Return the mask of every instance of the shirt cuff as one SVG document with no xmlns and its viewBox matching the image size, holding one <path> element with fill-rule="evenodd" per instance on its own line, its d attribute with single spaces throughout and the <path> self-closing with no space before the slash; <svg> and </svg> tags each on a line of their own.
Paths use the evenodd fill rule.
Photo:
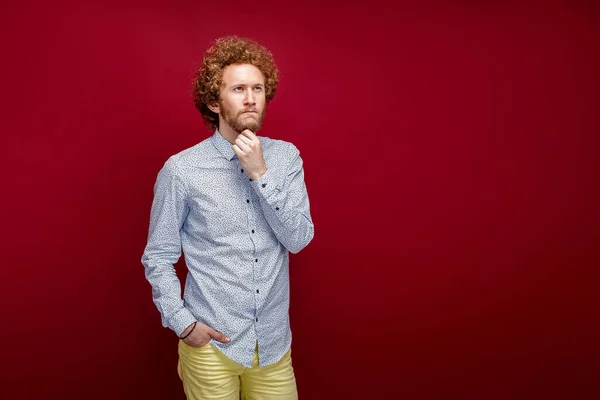
<svg viewBox="0 0 600 400">
<path fill-rule="evenodd" d="M 281 189 L 275 184 L 274 177 L 274 173 L 272 169 L 268 168 L 266 172 L 257 180 L 252 181 L 252 185 L 257 195 L 266 199 L 272 195 L 277 189 Z"/>
<path fill-rule="evenodd" d="M 188 309 L 184 307 L 169 319 L 169 325 L 171 329 L 175 331 L 178 336 L 181 336 L 182 332 L 190 325 L 197 320 L 191 313 Z"/>
</svg>

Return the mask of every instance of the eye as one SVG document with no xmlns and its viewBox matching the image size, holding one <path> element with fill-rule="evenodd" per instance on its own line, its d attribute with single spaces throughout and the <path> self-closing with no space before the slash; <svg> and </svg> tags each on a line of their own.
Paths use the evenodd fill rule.
<svg viewBox="0 0 600 400">
<path fill-rule="evenodd" d="M 259 91 L 259 92 L 263 90 L 264 89 L 260 86 L 258 86 L 254 88 L 255 91 Z"/>
<path fill-rule="evenodd" d="M 243 89 L 242 86 L 237 86 L 236 88 L 235 86 L 233 90 L 236 91 L 241 91 Z"/>
</svg>

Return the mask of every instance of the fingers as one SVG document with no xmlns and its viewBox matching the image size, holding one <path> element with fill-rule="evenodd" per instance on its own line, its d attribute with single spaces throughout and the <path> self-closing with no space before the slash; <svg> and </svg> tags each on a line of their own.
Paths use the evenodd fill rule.
<svg viewBox="0 0 600 400">
<path fill-rule="evenodd" d="M 209 335 L 201 335 L 202 336 L 196 337 L 197 336 L 192 337 L 192 336 L 188 337 L 185 339 L 183 339 L 183 342 L 190 346 L 195 347 L 201 347 L 209 343 L 211 338 Z M 206 336 L 209 338 L 207 340 Z"/>
<path fill-rule="evenodd" d="M 211 328 L 210 327 L 209 334 L 213 339 L 223 343 L 227 343 L 230 342 L 230 338 L 227 337 L 223 334 Z"/>
<path fill-rule="evenodd" d="M 243 150 L 236 144 L 235 143 L 232 147 L 233 150 L 236 155 L 241 159 L 247 155 L 247 153 Z"/>
<path fill-rule="evenodd" d="M 250 145 L 253 143 L 254 139 L 248 136 L 241 133 L 239 135 L 238 133 L 237 139 L 241 140 L 244 143 L 248 145 Z M 249 132 L 251 131 L 247 130 L 245 130 Z"/>
<path fill-rule="evenodd" d="M 241 150 L 245 152 L 249 152 L 251 150 L 250 143 L 246 143 L 239 135 L 237 139 L 236 137 L 235 143 Z M 243 138 L 247 141 L 249 139 Z"/>
<path fill-rule="evenodd" d="M 247 133 L 254 137 L 254 139 L 250 138 L 250 136 L 242 134 L 239 134 L 237 138 L 236 138 L 232 147 L 235 153 L 239 156 L 246 154 L 250 154 L 258 149 L 260 152 L 260 142 L 258 138 L 252 132 L 248 130 L 242 131 Z"/>
<path fill-rule="evenodd" d="M 253 140 L 258 139 L 256 135 L 250 130 L 248 129 L 246 129 L 242 131 L 239 136 L 244 136 L 251 140 Z"/>
<path fill-rule="evenodd" d="M 199 347 L 209 342 L 211 338 L 212 338 L 222 343 L 229 343 L 230 339 L 223 334 L 215 330 L 209 326 L 205 324 L 198 322 L 196 328 L 188 338 L 184 339 L 184 342 L 193 346 Z"/>
<path fill-rule="evenodd" d="M 253 147 L 260 146 L 260 141 L 256 135 L 251 131 L 247 129 L 245 129 L 239 134 L 237 138 L 241 140 L 244 143 L 253 148 Z"/>
</svg>

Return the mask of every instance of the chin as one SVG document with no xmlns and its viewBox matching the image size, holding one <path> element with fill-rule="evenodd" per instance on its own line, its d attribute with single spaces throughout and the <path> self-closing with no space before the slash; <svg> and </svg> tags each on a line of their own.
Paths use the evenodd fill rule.
<svg viewBox="0 0 600 400">
<path fill-rule="evenodd" d="M 260 124 L 245 124 L 247 125 L 243 125 L 239 126 L 239 132 L 241 133 L 242 131 L 247 129 L 253 132 L 254 134 L 260 128 Z"/>
</svg>

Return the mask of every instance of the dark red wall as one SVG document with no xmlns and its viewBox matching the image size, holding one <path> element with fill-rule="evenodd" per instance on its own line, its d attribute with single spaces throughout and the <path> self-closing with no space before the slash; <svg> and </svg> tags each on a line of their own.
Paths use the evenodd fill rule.
<svg viewBox="0 0 600 400">
<path fill-rule="evenodd" d="M 183 392 L 176 371 L 176 335 L 162 327 L 140 260 L 146 239 L 153 186 L 157 172 L 169 156 L 210 136 L 190 98 L 192 72 L 215 37 L 232 33 L 257 39 L 271 49 L 281 69 L 280 88 L 259 134 L 295 142 L 303 157 L 316 234 L 314 241 L 291 260 L 293 357 L 301 399 L 599 399 L 599 210 L 599 10 L 592 2 L 536 6 L 462 1 L 393 6 L 372 1 L 336 6 L 323 0 L 288 6 L 283 2 L 146 2 L 128 5 L 98 1 L 48 6 L 17 1 L 2 5 L 0 23 L 2 218 L 0 291 L 2 306 L 0 397 L 4 399 L 183 399 Z"/>
</svg>

